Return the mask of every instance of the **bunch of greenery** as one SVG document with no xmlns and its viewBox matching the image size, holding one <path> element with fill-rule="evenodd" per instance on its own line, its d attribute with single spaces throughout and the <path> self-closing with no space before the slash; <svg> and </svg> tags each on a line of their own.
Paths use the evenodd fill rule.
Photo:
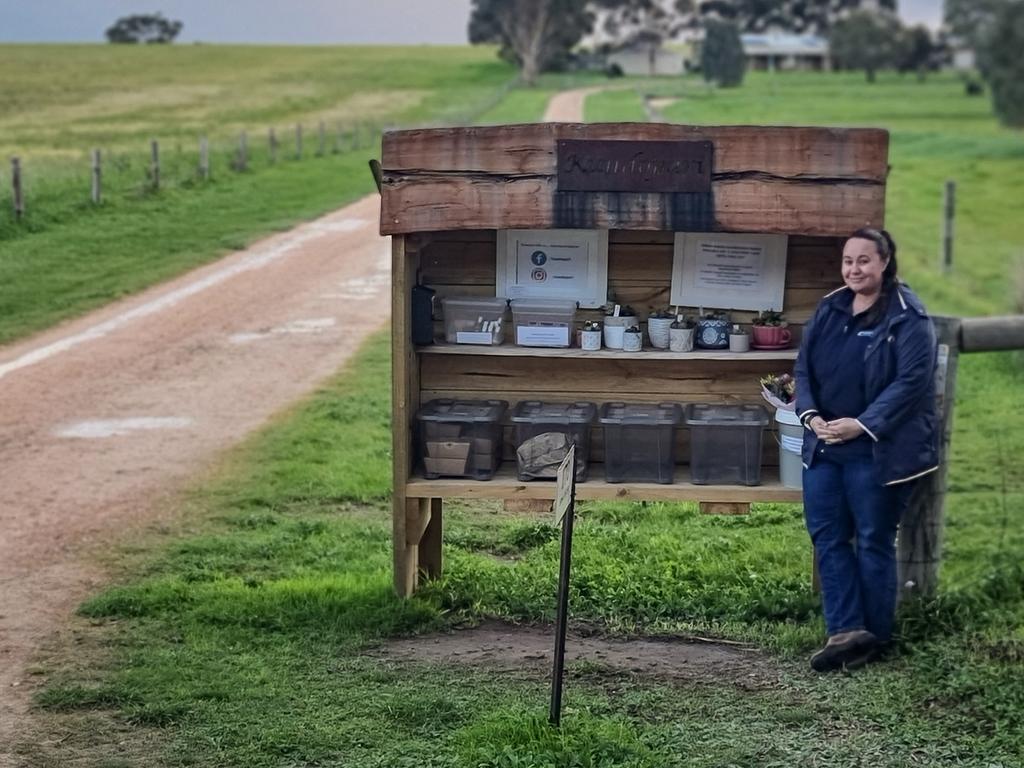
<svg viewBox="0 0 1024 768">
<path fill-rule="evenodd" d="M 789 325 L 782 312 L 777 312 L 771 309 L 765 311 L 759 312 L 758 316 L 753 319 L 752 324 L 758 326 L 783 327 Z"/>
</svg>

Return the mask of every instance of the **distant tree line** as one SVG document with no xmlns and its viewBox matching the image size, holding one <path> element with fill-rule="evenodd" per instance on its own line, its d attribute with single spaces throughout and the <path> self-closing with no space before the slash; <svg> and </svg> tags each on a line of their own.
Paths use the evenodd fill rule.
<svg viewBox="0 0 1024 768">
<path fill-rule="evenodd" d="M 140 43 L 157 44 L 165 44 L 173 42 L 183 28 L 183 22 L 176 20 L 168 20 L 159 13 L 155 14 L 137 14 L 119 18 L 105 33 L 108 42 L 122 44 L 136 44 Z"/>
<path fill-rule="evenodd" d="M 1005 124 L 1019 128 L 1024 127 L 1024 0 L 945 0 L 945 23 L 953 39 L 974 52 L 977 68 L 990 88 L 995 112 Z"/>
<path fill-rule="evenodd" d="M 839 68 L 862 70 L 871 82 L 879 70 L 890 69 L 917 73 L 920 78 L 950 61 L 954 45 L 974 49 L 980 71 L 992 90 L 995 111 L 1005 123 L 1024 127 L 1024 0 L 945 0 L 945 26 L 937 36 L 923 26 L 904 27 L 896 14 L 897 0 L 878 0 L 867 7 L 862 0 L 659 0 L 472 0 L 468 34 L 471 43 L 498 43 L 501 57 L 518 66 L 523 83 L 534 85 L 541 72 L 563 70 L 572 59 L 572 51 L 583 38 L 599 28 L 621 45 L 645 43 L 653 53 L 657 45 L 688 28 L 704 27 L 701 64 L 706 78 L 722 85 L 739 85 L 747 63 L 738 35 L 742 32 L 782 31 L 828 36 L 833 63 Z"/>
</svg>

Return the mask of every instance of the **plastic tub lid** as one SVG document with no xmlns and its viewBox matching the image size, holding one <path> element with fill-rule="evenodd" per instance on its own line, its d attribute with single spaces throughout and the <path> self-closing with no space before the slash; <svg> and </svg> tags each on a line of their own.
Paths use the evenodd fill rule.
<svg viewBox="0 0 1024 768">
<path fill-rule="evenodd" d="M 777 408 L 775 414 L 775 419 L 778 423 L 791 426 L 803 426 L 797 414 L 793 411 L 786 409 Z"/>
<path fill-rule="evenodd" d="M 714 425 L 719 426 L 764 426 L 768 424 L 768 415 L 760 405 L 691 404 L 686 407 L 685 423 L 690 426 Z"/>
<path fill-rule="evenodd" d="M 422 421 L 451 422 L 465 423 L 467 422 L 492 423 L 501 421 L 509 404 L 502 400 L 466 400 L 434 399 L 423 405 L 417 413 L 416 418 Z"/>
<path fill-rule="evenodd" d="M 490 311 L 503 312 L 508 303 L 507 299 L 499 297 L 452 296 L 446 296 L 441 299 L 443 306 L 451 306 L 455 308 L 471 309 L 475 311 Z"/>
<path fill-rule="evenodd" d="M 635 425 L 668 426 L 678 425 L 682 419 L 682 407 L 677 403 L 666 402 L 660 403 L 634 403 L 610 402 L 604 404 L 601 409 L 600 420 L 601 424 L 610 425 Z"/>
<path fill-rule="evenodd" d="M 570 424 L 591 423 L 597 415 L 596 405 L 591 402 L 580 402 L 566 403 L 532 401 L 520 401 L 513 410 L 511 420 L 516 423 L 543 423 Z"/>
<path fill-rule="evenodd" d="M 537 312 L 574 313 L 578 307 L 578 303 L 574 300 L 554 299 L 512 299 L 511 304 L 512 312 Z"/>
</svg>

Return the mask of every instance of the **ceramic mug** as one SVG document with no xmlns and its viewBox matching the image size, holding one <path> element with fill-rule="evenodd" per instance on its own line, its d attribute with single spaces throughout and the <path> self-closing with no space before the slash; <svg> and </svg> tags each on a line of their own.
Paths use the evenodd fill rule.
<svg viewBox="0 0 1024 768">
<path fill-rule="evenodd" d="M 766 347 L 775 347 L 788 346 L 792 337 L 791 333 L 788 328 L 780 326 L 762 326 L 752 325 L 753 337 L 753 342 L 755 346 Z"/>
</svg>

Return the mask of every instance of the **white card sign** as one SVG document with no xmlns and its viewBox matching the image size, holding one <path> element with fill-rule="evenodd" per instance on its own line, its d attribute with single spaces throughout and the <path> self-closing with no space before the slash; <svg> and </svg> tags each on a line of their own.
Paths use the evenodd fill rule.
<svg viewBox="0 0 1024 768">
<path fill-rule="evenodd" d="M 675 237 L 670 304 L 748 310 L 783 309 L 788 236 L 782 235 L 720 233 L 676 233 Z"/>
<path fill-rule="evenodd" d="M 543 298 L 576 300 L 581 307 L 603 307 L 607 298 L 607 269 L 608 235 L 606 230 L 557 229 L 553 230 L 502 230 L 497 233 L 497 253 L 496 296 L 508 298 Z"/>
</svg>

